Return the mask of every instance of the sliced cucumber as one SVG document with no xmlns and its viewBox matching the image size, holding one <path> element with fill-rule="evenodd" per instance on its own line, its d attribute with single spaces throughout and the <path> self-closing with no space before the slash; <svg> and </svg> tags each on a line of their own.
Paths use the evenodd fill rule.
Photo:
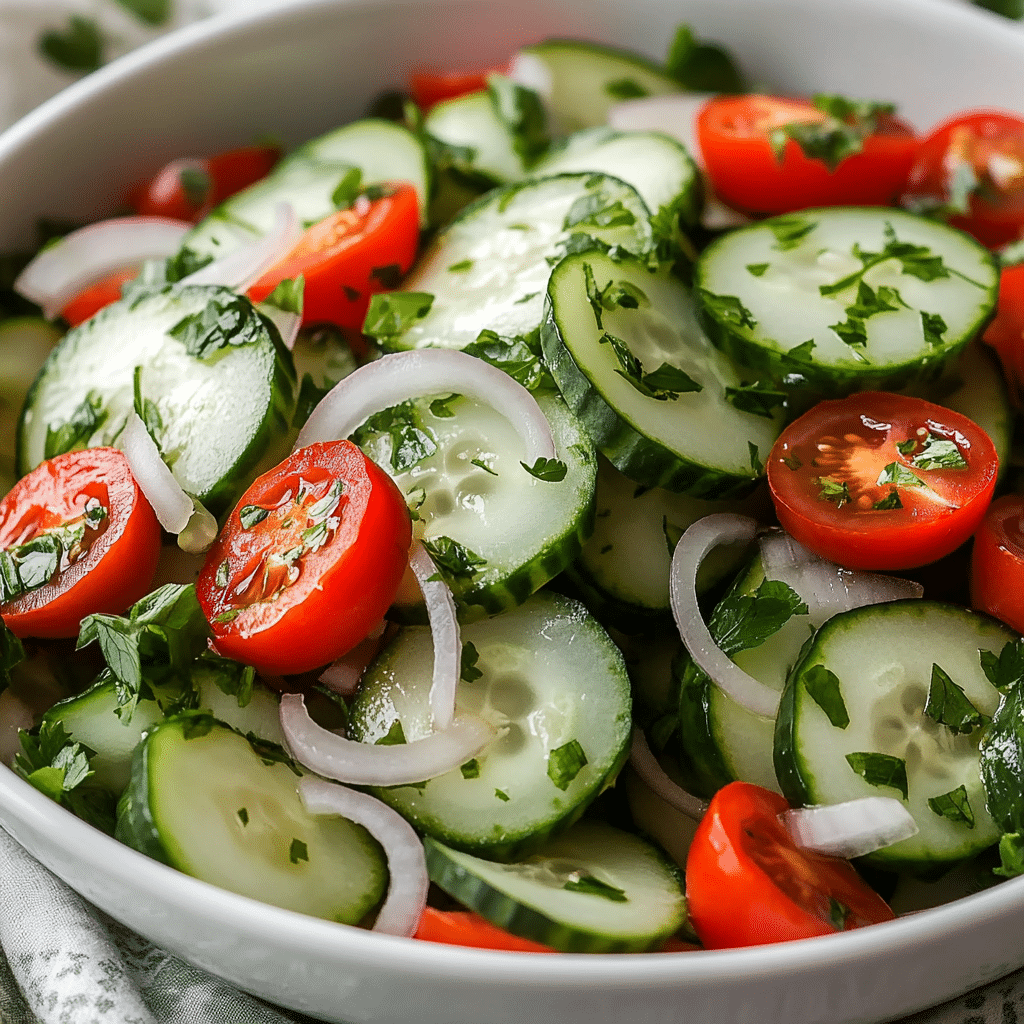
<svg viewBox="0 0 1024 1024">
<path fill-rule="evenodd" d="M 252 734 L 260 739 L 285 746 L 284 735 L 280 725 L 279 696 L 257 680 L 254 684 L 251 693 L 245 703 L 240 705 L 237 695 L 227 692 L 219 680 L 223 678 L 216 664 L 199 660 L 193 664 L 192 679 L 196 692 L 196 708 L 210 713 L 218 720 L 245 735 Z"/>
<path fill-rule="evenodd" d="M 794 804 L 837 803 L 863 796 L 882 795 L 902 799 L 920 828 L 919 834 L 868 856 L 877 866 L 934 876 L 997 842 L 1000 832 L 987 811 L 979 769 L 979 743 L 985 727 L 968 722 L 967 713 L 991 717 L 1000 697 L 982 668 L 980 653 L 999 653 L 1016 635 L 1003 624 L 958 606 L 921 601 L 902 601 L 841 612 L 820 628 L 789 677 L 776 721 L 775 767 L 784 794 Z M 935 666 L 952 682 L 944 683 Z"/>
<path fill-rule="evenodd" d="M 542 592 L 506 614 L 467 625 L 462 632 L 463 645 L 473 644 L 478 656 L 475 667 L 481 676 L 458 683 L 458 708 L 484 717 L 499 729 L 498 737 L 467 765 L 421 784 L 373 791 L 421 830 L 447 844 L 492 858 L 509 859 L 541 845 L 550 834 L 569 825 L 614 777 L 626 759 L 630 732 L 629 683 L 621 653 L 597 622 L 579 604 L 559 595 Z M 406 626 L 365 673 L 359 694 L 351 707 L 350 736 L 361 741 L 376 743 L 400 735 L 410 742 L 430 733 L 429 695 L 433 658 L 429 629 Z"/>
<path fill-rule="evenodd" d="M 666 75 L 658 64 L 638 54 L 593 43 L 568 40 L 553 39 L 523 48 L 521 52 L 540 60 L 551 74 L 552 91 L 549 103 L 555 125 L 564 134 L 606 124 L 609 108 L 623 100 L 682 91 L 680 84 Z"/>
<path fill-rule="evenodd" d="M 641 483 L 709 499 L 738 497 L 750 492 L 763 471 L 762 463 L 779 432 L 778 415 L 758 416 L 731 405 L 728 396 L 743 383 L 731 362 L 713 347 L 697 323 L 688 289 L 665 268 L 652 273 L 643 262 L 590 252 L 566 256 L 551 273 L 542 342 L 547 364 L 570 408 L 578 415 L 600 450 L 625 475 Z M 659 372 L 667 377 L 662 391 L 655 389 L 653 379 Z"/>
<path fill-rule="evenodd" d="M 967 235 L 936 221 L 888 208 L 811 209 L 772 219 L 724 235 L 703 251 L 695 270 L 695 296 L 703 323 L 714 341 L 743 365 L 793 386 L 835 394 L 871 389 L 892 390 L 937 378 L 944 366 L 977 332 L 994 311 L 999 273 L 993 255 Z"/>
<path fill-rule="evenodd" d="M 331 325 L 321 325 L 316 327 L 299 330 L 292 352 L 298 384 L 295 414 L 291 427 L 296 430 L 303 425 L 314 407 L 330 389 L 356 369 L 357 363 L 351 348 L 339 330 Z"/>
<path fill-rule="evenodd" d="M 387 331 L 373 329 L 373 305 L 365 328 L 387 349 L 410 349 L 430 346 L 461 349 L 476 341 L 481 331 L 490 330 L 507 337 L 526 336 L 537 330 L 543 317 L 544 293 L 552 265 L 570 245 L 588 237 L 638 253 L 648 252 L 653 240 L 647 207 L 631 187 L 615 178 L 590 173 L 558 176 L 496 189 L 469 206 L 440 234 L 403 284 L 407 291 L 432 295 L 428 313 Z"/>
<path fill-rule="evenodd" d="M 423 522 L 422 536 L 429 544 L 447 544 L 445 538 L 455 541 L 484 564 L 449 577 L 463 619 L 496 613 L 520 603 L 572 562 L 592 528 L 596 457 L 589 439 L 557 394 L 540 393 L 537 397 L 551 425 L 557 456 L 568 469 L 562 481 L 539 480 L 523 467 L 522 441 L 508 420 L 491 407 L 463 397 L 417 400 L 407 414 L 426 439 L 418 461 L 393 425 L 384 431 L 358 430 L 354 437 L 368 455 L 391 475 Z"/>
<path fill-rule="evenodd" d="M 639 952 L 653 948 L 678 930 L 687 919 L 681 874 L 656 848 L 639 837 L 597 822 L 583 821 L 524 862 L 499 864 L 451 849 L 429 838 L 424 842 L 430 880 L 464 904 L 503 929 L 567 952 Z"/>
<path fill-rule="evenodd" d="M 209 286 L 173 287 L 113 304 L 68 333 L 46 361 L 27 398 L 18 429 L 19 472 L 26 473 L 50 455 L 74 447 L 115 445 L 135 404 L 137 383 L 149 427 L 176 479 L 186 491 L 218 512 L 228 506 L 246 485 L 260 458 L 278 459 L 292 411 L 294 375 L 291 359 L 274 328 L 242 297 L 226 289 Z M 179 330 L 188 320 L 198 326 L 204 315 L 216 317 L 222 310 L 224 331 L 209 324 L 208 347 L 188 347 Z"/>
<path fill-rule="evenodd" d="M 340 817 L 311 815 L 304 809 L 296 787 L 296 776 L 285 763 L 266 764 L 244 737 L 206 715 L 173 717 L 150 732 L 136 754 L 130 785 L 118 807 L 117 839 L 186 873 L 220 887 L 280 907 L 349 924 L 359 923 L 382 899 L 388 876 L 382 851 L 362 828 Z"/>
</svg>

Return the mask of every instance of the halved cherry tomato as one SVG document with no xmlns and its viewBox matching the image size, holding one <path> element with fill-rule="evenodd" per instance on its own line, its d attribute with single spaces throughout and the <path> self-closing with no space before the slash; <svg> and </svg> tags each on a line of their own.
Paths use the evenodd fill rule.
<svg viewBox="0 0 1024 1024">
<path fill-rule="evenodd" d="M 7 627 L 18 636 L 69 637 L 77 635 L 81 618 L 95 612 L 120 613 L 148 592 L 160 552 L 161 531 L 154 512 L 135 481 L 124 454 L 112 448 L 95 448 L 63 454 L 44 462 L 17 483 L 0 502 L 0 568 L 4 597 L 0 612 Z"/>
<path fill-rule="evenodd" d="M 494 68 L 476 72 L 415 72 L 410 77 L 409 91 L 415 103 L 425 112 L 438 103 L 482 90 L 487 88 L 487 76 L 492 73 L 503 73 L 505 69 Z"/>
<path fill-rule="evenodd" d="M 551 953 L 557 952 L 550 947 L 509 933 L 471 911 L 442 911 L 426 906 L 414 937 L 421 940 L 468 947 L 526 952 Z"/>
<path fill-rule="evenodd" d="M 786 530 L 812 551 L 852 569 L 903 569 L 927 564 L 953 551 L 974 533 L 992 497 L 998 469 L 995 447 L 985 431 L 964 416 L 918 398 L 867 391 L 844 399 L 821 402 L 787 427 L 774 445 L 767 463 L 768 480 L 779 521 Z"/>
<path fill-rule="evenodd" d="M 992 502 L 975 536 L 972 553 L 970 580 L 971 603 L 974 607 L 999 619 L 1019 632 L 1024 632 L 1024 496 L 1014 494 L 1004 496 Z"/>
<path fill-rule="evenodd" d="M 278 146 L 263 145 L 245 147 L 221 153 L 209 158 L 182 159 L 171 161 L 152 178 L 134 188 L 128 201 L 137 213 L 197 222 L 219 203 L 266 176 L 280 158 L 281 150 Z"/>
<path fill-rule="evenodd" d="M 715 794 L 690 846 L 686 867 L 686 892 L 690 921 L 706 948 L 732 948 L 819 936 L 893 919 L 894 914 L 881 897 L 867 886 L 848 861 L 799 849 L 778 817 L 789 808 L 784 797 L 752 784 L 734 781 Z"/>
<path fill-rule="evenodd" d="M 127 282 L 135 279 L 139 272 L 139 266 L 133 266 L 115 272 L 89 286 L 69 301 L 62 310 L 60 316 L 72 327 L 77 326 L 90 318 L 102 308 L 120 299 L 122 287 Z"/>
<path fill-rule="evenodd" d="M 359 197 L 352 207 L 336 212 L 308 229 L 291 252 L 253 285 L 248 294 L 255 303 L 263 300 L 281 281 L 303 275 L 305 279 L 303 323 L 327 322 L 359 332 L 373 293 L 396 288 L 414 260 L 419 242 L 418 199 L 412 184 L 400 182 L 386 187 L 378 199 Z"/>
<path fill-rule="evenodd" d="M 1019 407 L 1024 399 L 1024 265 L 1003 267 L 1001 272 L 996 316 L 989 324 L 982 336 L 982 340 L 996 350 L 1013 399 Z"/>
<path fill-rule="evenodd" d="M 917 141 L 911 128 L 892 116 L 881 115 L 878 132 L 864 139 L 862 151 L 845 158 L 832 170 L 821 160 L 806 156 L 796 141 L 787 138 L 782 161 L 777 160 L 770 142 L 771 133 L 789 123 L 823 123 L 827 116 L 807 100 L 760 95 L 721 96 L 707 102 L 697 115 L 698 140 L 713 190 L 727 205 L 751 213 L 774 214 L 817 206 L 840 205 L 887 205 L 901 192 L 916 152 Z"/>
<path fill-rule="evenodd" d="M 333 661 L 356 645 L 385 616 L 407 563 L 412 530 L 407 506 L 395 483 L 350 441 L 319 442 L 295 452 L 279 466 L 257 479 L 240 499 L 206 558 L 196 586 L 200 605 L 210 622 L 217 652 L 273 675 L 300 673 Z"/>
<path fill-rule="evenodd" d="M 977 110 L 959 115 L 940 124 L 922 141 L 901 201 L 908 209 L 947 210 L 949 223 L 969 233 L 985 245 L 996 247 L 1020 237 L 1024 224 L 1024 118 L 1013 113 L 995 110 Z"/>
</svg>

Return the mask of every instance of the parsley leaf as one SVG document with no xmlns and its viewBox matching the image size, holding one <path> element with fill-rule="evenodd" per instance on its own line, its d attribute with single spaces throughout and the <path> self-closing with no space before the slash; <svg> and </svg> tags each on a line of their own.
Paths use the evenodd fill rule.
<svg viewBox="0 0 1024 1024">
<path fill-rule="evenodd" d="M 426 316 L 430 311 L 434 298 L 433 294 L 418 292 L 388 292 L 375 294 L 372 298 L 363 325 L 363 332 L 383 344 L 407 331 L 416 321 Z"/>
<path fill-rule="evenodd" d="M 64 30 L 49 29 L 43 32 L 38 40 L 38 47 L 41 54 L 61 69 L 74 72 L 92 72 L 104 63 L 104 40 L 99 25 L 94 19 L 72 14 Z"/>
<path fill-rule="evenodd" d="M 968 734 L 987 720 L 977 709 L 960 686 L 937 664 L 933 664 L 929 688 L 924 713 L 935 722 L 946 727 L 953 735 Z"/>
<path fill-rule="evenodd" d="M 501 336 L 490 330 L 482 330 L 476 340 L 465 347 L 463 351 L 482 359 L 501 369 L 519 383 L 531 391 L 553 385 L 544 365 L 540 346 L 539 335 L 508 337 Z"/>
<path fill-rule="evenodd" d="M 301 861 L 308 862 L 309 860 L 307 843 L 293 837 L 289 849 L 289 861 L 293 864 L 297 864 Z"/>
<path fill-rule="evenodd" d="M 927 802 L 929 807 L 934 813 L 955 823 L 965 824 L 970 829 L 974 829 L 976 819 L 967 794 L 965 786 L 962 784 L 954 790 L 933 798 L 929 798 Z"/>
<path fill-rule="evenodd" d="M 703 288 L 698 288 L 696 293 L 700 301 L 708 312 L 717 319 L 733 327 L 745 328 L 752 330 L 758 323 L 751 313 L 742 303 L 738 297 L 714 294 Z"/>
<path fill-rule="evenodd" d="M 108 414 L 103 407 L 102 398 L 97 391 L 91 390 L 77 407 L 73 410 L 69 419 L 58 425 L 48 424 L 44 446 L 44 458 L 49 459 L 60 454 L 87 447 L 90 439 L 106 421 Z"/>
<path fill-rule="evenodd" d="M 921 487 L 927 487 L 923 480 L 900 463 L 894 462 L 888 464 L 884 467 L 876 481 L 876 485 L 881 486 L 888 484 L 893 484 L 898 486 Z"/>
<path fill-rule="evenodd" d="M 361 447 L 366 447 L 375 434 L 389 437 L 391 447 L 390 464 L 397 474 L 412 468 L 437 451 L 437 442 L 433 431 L 423 423 L 415 404 L 410 400 L 374 413 L 351 435 L 354 442 Z"/>
<path fill-rule="evenodd" d="M 399 745 L 407 743 L 402 724 L 400 719 L 396 718 L 392 723 L 387 733 L 376 740 L 374 745 Z"/>
<path fill-rule="evenodd" d="M 423 539 L 423 544 L 437 567 L 444 573 L 456 579 L 471 578 L 479 573 L 487 564 L 486 560 L 450 537 L 440 536 L 432 540 Z"/>
<path fill-rule="evenodd" d="M 899 791 L 906 800 L 908 796 L 908 784 L 905 761 L 901 758 L 874 752 L 854 752 L 846 755 L 846 759 L 852 769 L 872 786 L 893 788 Z"/>
<path fill-rule="evenodd" d="M 787 139 L 793 139 L 808 158 L 819 160 L 832 171 L 846 158 L 862 151 L 864 139 L 878 131 L 879 117 L 895 112 L 892 104 L 850 99 L 837 95 L 819 94 L 814 97 L 814 106 L 826 116 L 822 120 L 793 122 L 782 126 L 771 133 L 770 139 L 777 160 L 781 162 Z"/>
<path fill-rule="evenodd" d="M 670 45 L 665 64 L 665 74 L 678 81 L 686 90 L 719 93 L 739 93 L 745 90 L 744 77 L 730 54 L 721 47 L 713 43 L 698 41 L 688 25 L 684 24 L 678 27 Z"/>
<path fill-rule="evenodd" d="M 480 765 L 478 760 L 474 758 L 466 762 L 459 767 L 463 778 L 468 780 L 472 779 L 479 778 L 480 774 Z"/>
<path fill-rule="evenodd" d="M 874 502 L 871 506 L 872 510 L 879 511 L 899 509 L 904 507 L 897 489 L 894 486 L 885 497 Z"/>
<path fill-rule="evenodd" d="M 602 188 L 598 188 L 581 196 L 574 201 L 564 219 L 563 230 L 568 231 L 573 228 L 598 228 L 627 227 L 636 223 L 636 216 L 620 200 L 614 199 Z"/>
<path fill-rule="evenodd" d="M 239 347 L 259 341 L 265 332 L 262 321 L 247 298 L 242 295 L 229 298 L 212 298 L 200 312 L 185 317 L 169 329 L 168 334 L 183 344 L 188 354 L 199 360 L 208 358 L 220 350 L 230 346 Z"/>
<path fill-rule="evenodd" d="M 850 722 L 848 711 L 842 694 L 840 681 L 834 673 L 823 665 L 816 665 L 801 673 L 801 680 L 806 691 L 826 715 L 833 726 L 840 729 L 846 729 Z"/>
<path fill-rule="evenodd" d="M 477 666 L 479 655 L 477 648 L 471 641 L 465 641 L 462 645 L 460 671 L 460 679 L 466 682 L 473 682 L 484 674 Z"/>
<path fill-rule="evenodd" d="M 756 647 L 773 635 L 795 615 L 808 614 L 808 606 L 792 588 L 783 582 L 765 579 L 753 594 L 742 594 L 735 590 L 726 595 L 715 608 L 709 623 L 709 629 L 719 647 L 729 656 L 740 651 Z"/>
<path fill-rule="evenodd" d="M 993 686 L 1002 691 L 1024 680 L 1024 639 L 1018 639 L 1005 643 L 998 656 L 987 650 L 979 650 L 980 663 L 986 676 Z"/>
<path fill-rule="evenodd" d="M 774 248 L 781 251 L 788 251 L 798 247 L 807 235 L 818 226 L 817 222 L 808 220 L 798 215 L 790 214 L 772 218 L 766 222 L 776 239 Z"/>
<path fill-rule="evenodd" d="M 525 167 L 530 167 L 546 150 L 550 144 L 545 109 L 538 93 L 498 74 L 490 74 L 487 79 L 487 87 L 494 110 L 509 132 L 513 149 Z"/>
<path fill-rule="evenodd" d="M 495 797 L 503 802 L 509 802 L 510 798 L 507 793 L 500 789 L 496 788 L 494 792 Z"/>
<path fill-rule="evenodd" d="M 621 100 L 643 98 L 650 95 L 649 90 L 632 78 L 625 77 L 605 82 L 603 87 L 605 92 L 614 98 Z"/>
<path fill-rule="evenodd" d="M 542 481 L 551 482 L 561 482 L 567 474 L 567 464 L 557 459 L 551 459 L 539 457 L 531 467 L 523 462 L 519 464 L 532 476 Z"/>
<path fill-rule="evenodd" d="M 817 481 L 819 488 L 818 500 L 830 501 L 840 508 L 849 502 L 851 498 L 848 485 L 845 481 L 837 481 L 829 477 L 818 477 Z"/>
<path fill-rule="evenodd" d="M 725 391 L 725 397 L 728 402 L 739 410 L 767 418 L 772 418 L 775 409 L 786 404 L 787 394 L 757 381 L 751 384 L 736 387 L 726 386 Z"/>
<path fill-rule="evenodd" d="M 586 765 L 588 760 L 581 745 L 575 738 L 565 744 L 550 751 L 548 756 L 547 769 L 548 776 L 558 789 L 565 791 Z"/>
<path fill-rule="evenodd" d="M 119 4 L 142 21 L 149 25 L 156 26 L 164 24 L 169 20 L 171 13 L 171 0 L 118 0 Z"/>
<path fill-rule="evenodd" d="M 914 467 L 924 470 L 967 468 L 968 464 L 956 443 L 951 439 L 941 437 L 929 432 L 923 442 L 921 451 L 914 455 L 910 461 Z"/>
<path fill-rule="evenodd" d="M 575 878 L 570 878 L 563 886 L 564 890 L 600 897 L 618 903 L 629 902 L 624 890 L 589 875 L 583 875 Z"/>
</svg>

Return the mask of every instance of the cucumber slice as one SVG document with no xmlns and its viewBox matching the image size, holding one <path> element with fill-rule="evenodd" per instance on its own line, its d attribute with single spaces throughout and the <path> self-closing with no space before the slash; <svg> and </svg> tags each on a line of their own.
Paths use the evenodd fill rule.
<svg viewBox="0 0 1024 1024">
<path fill-rule="evenodd" d="M 113 304 L 68 333 L 46 361 L 27 398 L 19 426 L 18 451 L 20 472 L 26 473 L 58 449 L 115 444 L 135 403 L 136 373 L 151 432 L 182 488 L 218 513 L 241 493 L 261 458 L 279 459 L 292 412 L 294 372 L 291 359 L 274 328 L 242 297 L 224 288 L 208 286 L 173 287 Z M 195 321 L 220 309 L 229 327 L 219 339 L 217 328 L 211 328 L 209 349 L 190 347 L 172 332 L 191 317 Z"/>
<path fill-rule="evenodd" d="M 665 268 L 652 272 L 640 261 L 586 252 L 565 257 L 551 274 L 542 342 L 547 364 L 570 408 L 577 414 L 603 454 L 625 475 L 643 484 L 710 499 L 738 498 L 750 492 L 763 470 L 762 464 L 779 431 L 778 417 L 754 415 L 730 404 L 728 389 L 741 387 L 741 379 L 729 360 L 713 347 L 696 322 L 689 290 Z M 641 380 L 667 370 L 683 379 L 676 390 L 663 391 L 660 398 L 644 392 Z"/>
<path fill-rule="evenodd" d="M 609 109 L 621 100 L 666 94 L 681 91 L 680 83 L 667 76 L 658 64 L 638 54 L 597 44 L 570 40 L 553 39 L 523 48 L 520 52 L 538 58 L 551 74 L 552 89 L 549 104 L 554 124 L 564 134 L 606 124 Z"/>
<path fill-rule="evenodd" d="M 411 349 L 429 346 L 462 349 L 476 340 L 482 330 L 491 330 L 504 337 L 526 336 L 539 329 L 544 309 L 544 292 L 552 264 L 564 253 L 571 240 L 590 237 L 638 253 L 647 253 L 653 241 L 647 208 L 635 191 L 622 181 L 596 173 L 554 176 L 494 190 L 470 205 L 440 234 L 403 284 L 407 291 L 430 294 L 434 299 L 425 315 L 398 325 L 394 331 L 373 330 L 374 305 L 364 328 L 386 349 Z"/>
<path fill-rule="evenodd" d="M 832 396 L 859 390 L 893 390 L 938 378 L 946 362 L 974 336 L 994 311 L 999 275 L 994 256 L 968 236 L 939 222 L 889 208 L 812 209 L 771 219 L 723 235 L 703 252 L 695 269 L 695 296 L 702 321 L 712 340 L 743 365 L 768 374 L 795 390 L 826 391 Z"/>
<path fill-rule="evenodd" d="M 293 430 L 297 430 L 303 425 L 313 409 L 330 389 L 356 369 L 357 363 L 351 348 L 338 328 L 330 324 L 299 330 L 292 352 L 298 386 L 295 413 L 292 423 Z"/>
<path fill-rule="evenodd" d="M 254 684 L 251 695 L 244 705 L 240 705 L 236 695 L 226 692 L 218 682 L 219 672 L 216 664 L 199 660 L 193 663 L 192 682 L 197 694 L 196 707 L 211 714 L 215 718 L 244 735 L 252 734 L 258 738 L 285 747 L 285 739 L 280 723 L 279 696 L 257 680 Z"/>
<path fill-rule="evenodd" d="M 554 831 L 566 828 L 613 779 L 627 757 L 630 732 L 630 687 L 621 653 L 601 627 L 577 602 L 543 591 L 504 615 L 472 623 L 462 630 L 463 644 L 476 648 L 478 677 L 458 683 L 458 708 L 484 717 L 499 729 L 499 736 L 476 758 L 460 768 L 418 785 L 373 790 L 375 794 L 410 820 L 417 829 L 455 847 L 499 859 L 509 859 L 540 846 Z M 429 629 L 406 626 L 364 674 L 361 689 L 350 710 L 350 737 L 374 744 L 399 735 L 410 741 L 428 735 L 432 727 L 428 703 L 433 655 Z"/>
<path fill-rule="evenodd" d="M 946 711 L 926 713 L 930 689 L 937 693 L 933 666 L 939 666 L 981 716 L 992 716 L 1001 696 L 982 670 L 980 652 L 999 653 L 1016 635 L 1003 624 L 958 606 L 914 600 L 869 606 L 836 615 L 820 628 L 790 675 L 777 718 L 775 738 L 775 767 L 783 792 L 792 804 L 836 803 L 874 794 L 901 798 L 920 828 L 920 833 L 864 858 L 879 867 L 935 876 L 997 842 L 1000 832 L 988 813 L 979 772 L 979 743 L 985 731 L 980 725 L 958 734 L 940 720 L 953 721 L 953 707 L 964 699 L 946 700 Z M 842 728 L 840 710 L 844 705 L 850 723 Z M 896 783 L 883 784 L 882 778 L 892 776 Z"/>
<path fill-rule="evenodd" d="M 679 929 L 687 919 L 681 874 L 656 848 L 639 837 L 591 820 L 579 823 L 523 863 L 499 864 L 457 851 L 429 838 L 424 842 L 430 879 L 459 901 L 505 930 L 565 952 L 640 952 L 652 949 Z"/>
<path fill-rule="evenodd" d="M 557 457 L 568 467 L 561 481 L 538 480 L 522 466 L 522 441 L 508 420 L 489 406 L 463 397 L 417 400 L 409 410 L 410 422 L 427 436 L 422 458 L 412 464 L 411 447 L 394 423 L 382 431 L 359 430 L 353 436 L 369 456 L 390 474 L 424 523 L 422 537 L 429 542 L 445 544 L 444 537 L 455 541 L 485 563 L 476 570 L 449 577 L 463 619 L 500 612 L 522 602 L 572 562 L 592 528 L 596 457 L 588 437 L 557 394 L 541 393 L 536 396 L 552 428 Z"/>
<path fill-rule="evenodd" d="M 595 526 L 592 535 L 567 573 L 595 615 L 625 632 L 640 632 L 670 621 L 669 580 L 672 553 L 681 534 L 693 523 L 707 515 L 726 511 L 752 514 L 751 506 L 763 506 L 764 498 L 758 494 L 743 502 L 713 502 L 637 484 L 616 470 L 603 456 L 598 461 Z M 738 569 L 744 553 L 722 546 L 714 550 L 703 563 L 697 579 L 698 593 L 703 593 Z"/>
<path fill-rule="evenodd" d="M 382 899 L 387 879 L 386 863 L 380 848 L 364 829 L 338 816 L 306 813 L 296 788 L 296 775 L 285 763 L 266 764 L 243 736 L 203 714 L 170 718 L 150 732 L 136 754 L 130 785 L 119 805 L 116 838 L 150 856 L 209 883 L 272 905 L 348 924 L 358 924 Z"/>
</svg>

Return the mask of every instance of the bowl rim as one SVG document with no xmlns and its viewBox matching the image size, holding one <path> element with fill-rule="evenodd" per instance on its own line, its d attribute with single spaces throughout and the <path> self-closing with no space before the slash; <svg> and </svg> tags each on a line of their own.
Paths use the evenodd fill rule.
<svg viewBox="0 0 1024 1024">
<path fill-rule="evenodd" d="M 250 935 L 268 934 L 276 945 L 288 944 L 352 963 L 400 962 L 407 973 L 458 980 L 472 970 L 476 978 L 531 985 L 586 984 L 592 992 L 642 984 L 673 989 L 682 981 L 756 980 L 772 972 L 784 974 L 825 963 L 839 969 L 935 940 L 954 941 L 978 925 L 1024 911 L 1024 876 L 943 905 L 874 926 L 828 936 L 728 950 L 699 950 L 685 953 L 563 954 L 553 957 L 451 946 L 381 934 L 279 908 L 220 888 L 180 872 L 127 847 L 55 803 L 7 767 L 0 764 L 0 820 L 11 818 L 58 848 L 74 851 L 75 858 L 102 876 L 119 862 L 143 889 L 160 891 L 168 903 L 185 908 L 203 907 L 210 921 Z M 182 54 L 217 45 L 232 35 L 323 8 L 374 8 L 381 0 L 282 0 L 279 5 L 222 12 L 159 37 L 77 81 L 24 116 L 0 135 L 0 171 L 10 157 L 106 92 L 178 59 Z M 963 28 L 994 37 L 1018 31 L 1020 52 L 1024 58 L 1024 30 L 993 13 L 946 0 L 843 0 L 850 6 L 891 16 L 894 7 L 909 17 L 929 17 L 954 33 Z M 764 0 L 730 0 L 737 7 L 757 7 Z M 815 0 L 781 0 L 802 9 Z M 429 4 L 436 0 L 401 0 L 406 4 Z"/>
</svg>

